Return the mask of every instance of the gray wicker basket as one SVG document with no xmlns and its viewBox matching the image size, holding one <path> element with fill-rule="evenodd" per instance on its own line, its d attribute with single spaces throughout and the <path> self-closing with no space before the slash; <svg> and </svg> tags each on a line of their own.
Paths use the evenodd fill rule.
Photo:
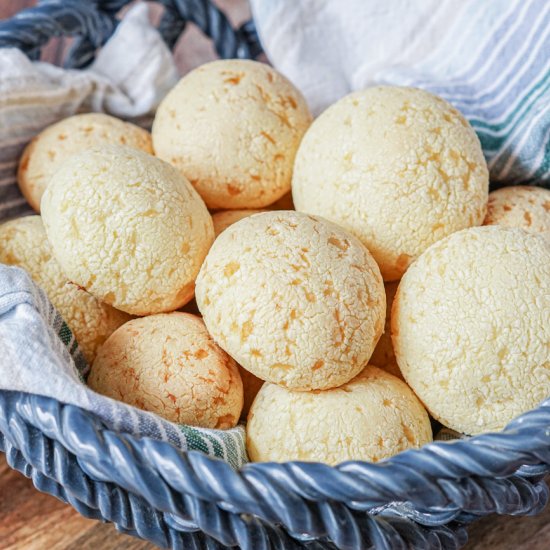
<svg viewBox="0 0 550 550">
<path fill-rule="evenodd" d="M 0 450 L 5 451 L 9 465 L 32 478 L 37 488 L 69 503 L 85 516 L 113 522 L 119 530 L 151 541 L 162 547 L 208 549 L 237 545 L 246 549 L 331 548 L 349 549 L 370 548 L 458 548 L 467 541 L 465 526 L 477 518 L 493 513 L 516 515 L 539 513 L 548 501 L 548 489 L 542 477 L 550 471 L 550 400 L 512 422 L 503 432 L 449 442 L 436 442 L 416 451 L 405 452 L 381 463 L 351 462 L 334 467 L 314 463 L 250 464 L 237 471 L 221 460 L 194 452 L 182 453 L 167 443 L 110 431 L 93 413 L 48 398 L 16 392 L 0 391 Z M 0 47 L 18 47 L 34 59 L 52 36 L 72 35 L 75 39 L 65 63 L 74 69 L 87 65 L 117 26 L 116 14 L 129 0 L 50 0 L 0 23 Z M 227 18 L 207 0 L 162 0 L 166 8 L 158 30 L 172 47 L 188 21 L 197 24 L 213 41 L 219 57 L 255 58 L 262 50 L 252 21 L 232 30 Z"/>
</svg>

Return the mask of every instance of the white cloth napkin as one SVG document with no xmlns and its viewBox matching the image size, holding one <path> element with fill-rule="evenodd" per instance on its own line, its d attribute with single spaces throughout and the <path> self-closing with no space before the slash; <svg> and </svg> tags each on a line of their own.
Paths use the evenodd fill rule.
<svg viewBox="0 0 550 550">
<path fill-rule="evenodd" d="M 415 86 L 434 92 L 449 101 L 467 117 L 479 136 L 490 170 L 492 182 L 550 184 L 550 2 L 544 0 L 371 0 L 251 0 L 253 14 L 262 44 L 271 62 L 303 91 L 315 115 L 348 92 L 379 84 Z"/>
</svg>

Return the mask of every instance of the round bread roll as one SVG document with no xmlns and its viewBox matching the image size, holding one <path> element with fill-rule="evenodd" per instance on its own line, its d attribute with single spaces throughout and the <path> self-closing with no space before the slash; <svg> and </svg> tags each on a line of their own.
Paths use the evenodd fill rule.
<svg viewBox="0 0 550 550">
<path fill-rule="evenodd" d="M 203 65 L 186 75 L 163 100 L 156 113 L 152 132 L 155 154 L 178 168 L 191 182 L 211 209 L 261 208 L 274 202 L 290 190 L 293 163 L 300 140 L 312 119 L 303 96 L 287 79 L 268 65 L 252 61 L 232 59 L 216 61 Z"/>
<path fill-rule="evenodd" d="M 396 281 L 395 282 L 385 283 L 386 305 L 386 316 L 385 320 L 384 331 L 379 340 L 369 362 L 397 377 L 402 378 L 400 370 L 396 360 L 391 338 L 391 311 L 394 297 L 400 282 Z"/>
<path fill-rule="evenodd" d="M 159 415 L 173 422 L 207 428 L 227 429 L 235 426 L 238 422 L 243 404 L 243 391 L 241 379 L 235 362 L 213 342 L 200 318 L 190 314 L 174 312 L 167 314 L 158 314 L 130 321 L 114 332 L 101 348 L 91 370 L 87 384 L 96 392 Z"/>
<path fill-rule="evenodd" d="M 340 225 L 360 238 L 370 251 L 379 265 L 385 281 L 399 280 L 412 261 L 433 243 L 458 230 L 481 224 L 485 216 L 488 193 L 488 172 L 479 141 L 474 131 L 458 111 L 441 99 L 425 91 L 411 88 L 381 86 L 371 88 L 348 95 L 326 110 L 312 125 L 304 137 L 296 157 L 292 186 L 293 199 L 297 210 L 324 217 Z"/>
<path fill-rule="evenodd" d="M 498 225 L 522 228 L 529 232 L 543 232 L 550 231 L 550 190 L 539 187 L 523 185 L 504 187 L 489 194 L 488 207 L 484 225 Z"/>
<path fill-rule="evenodd" d="M 0 226 L 0 263 L 18 266 L 26 270 L 34 281 L 43 289 L 54 306 L 59 312 L 73 333 L 87 362 L 92 363 L 101 344 L 120 326 L 132 317 L 98 300 L 83 289 L 67 280 L 52 252 L 40 216 L 29 216 L 9 221 Z"/>
<path fill-rule="evenodd" d="M 195 278 L 214 237 L 212 220 L 203 202 L 187 180 L 170 165 L 145 153 L 125 147 L 105 146 L 86 151 L 67 160 L 45 192 L 42 201 L 42 214 L 47 234 L 57 258 L 67 276 L 99 299 L 129 313 L 143 315 L 177 309 L 193 298 Z"/>
<path fill-rule="evenodd" d="M 366 248 L 355 237 L 328 221 L 292 211 L 279 211 L 259 214 L 244 219 L 227 229 L 217 238 L 206 259 L 197 278 L 196 299 L 207 327 L 214 338 L 236 361 L 259 378 L 298 390 L 325 389 L 346 383 L 364 368 L 383 330 L 385 311 L 384 289 L 378 266 Z"/>
<path fill-rule="evenodd" d="M 403 376 L 434 417 L 446 426 L 462 433 L 473 434 L 501 429 L 516 416 L 533 408 L 550 394 L 550 247 L 541 236 L 518 229 L 490 226 L 461 231 L 431 246 L 409 269 L 401 281 L 392 308 L 392 336 L 396 357 Z"/>
<path fill-rule="evenodd" d="M 69 117 L 46 128 L 31 141 L 25 149 L 20 160 L 17 178 L 22 193 L 34 210 L 39 212 L 41 198 L 52 177 L 66 159 L 73 155 L 95 146 L 106 144 L 119 144 L 142 150 L 148 153 L 153 153 L 150 133 L 135 125 L 102 113 L 87 113 Z"/>
<path fill-rule="evenodd" d="M 355 378 L 343 386 L 325 391 L 303 392 L 290 391 L 274 384 L 264 384 L 250 410 L 246 431 L 248 455 L 252 461 L 268 461 L 281 462 L 291 460 L 324 462 L 333 465 L 350 460 L 362 460 L 377 462 L 410 448 L 417 448 L 432 441 L 432 435 L 429 417 L 422 405 L 405 383 L 388 373 L 369 365 Z"/>
<path fill-rule="evenodd" d="M 212 217 L 216 238 L 223 231 L 233 224 L 240 220 L 257 213 L 265 212 L 267 210 L 230 210 L 226 211 L 220 211 L 213 214 Z"/>
<path fill-rule="evenodd" d="M 260 379 L 239 365 L 238 366 L 240 375 L 242 380 L 243 386 L 244 401 L 241 418 L 246 419 L 251 406 L 260 389 L 264 383 L 264 381 Z"/>
</svg>

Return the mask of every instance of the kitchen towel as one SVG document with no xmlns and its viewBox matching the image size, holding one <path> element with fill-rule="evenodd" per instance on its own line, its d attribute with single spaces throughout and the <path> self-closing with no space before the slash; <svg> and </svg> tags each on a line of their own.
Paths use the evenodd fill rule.
<svg viewBox="0 0 550 550">
<path fill-rule="evenodd" d="M 477 132 L 488 164 L 493 188 L 506 184 L 534 184 L 550 187 L 550 2 L 545 0 L 343 0 L 251 0 L 252 11 L 262 44 L 270 61 L 301 89 L 316 115 L 345 94 L 368 86 L 387 84 L 419 87 L 438 94 L 462 112 Z"/>
</svg>

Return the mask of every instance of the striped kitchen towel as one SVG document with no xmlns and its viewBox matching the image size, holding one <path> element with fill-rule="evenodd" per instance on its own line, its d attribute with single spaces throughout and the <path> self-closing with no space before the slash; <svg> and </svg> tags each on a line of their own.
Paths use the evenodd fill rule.
<svg viewBox="0 0 550 550">
<path fill-rule="evenodd" d="M 302 90 L 316 114 L 347 93 L 375 84 L 392 84 L 418 87 L 434 92 L 449 101 L 467 117 L 478 134 L 489 166 L 493 187 L 504 184 L 531 183 L 550 187 L 550 2 L 546 0 L 338 0 L 270 0 L 251 0 L 253 14 L 262 44 L 270 60 Z"/>
<path fill-rule="evenodd" d="M 18 49 L 0 49 L 0 222 L 32 211 L 19 191 L 16 181 L 17 164 L 23 148 L 43 128 L 61 119 L 78 112 L 105 111 L 119 117 L 139 121 L 150 119 L 157 105 L 167 92 L 177 81 L 179 76 L 171 53 L 156 30 L 149 22 L 147 6 L 139 3 L 128 12 L 112 37 L 101 50 L 92 65 L 84 70 L 66 70 L 47 63 L 32 62 Z"/>
<path fill-rule="evenodd" d="M 111 429 L 120 432 L 167 441 L 183 450 L 198 450 L 224 459 L 236 468 L 247 462 L 244 427 L 240 426 L 229 430 L 213 430 L 180 425 L 166 421 L 154 414 L 143 411 L 93 392 L 82 382 L 88 368 L 69 329 L 47 298 L 44 292 L 35 285 L 24 270 L 0 264 L 0 349 L 3 357 L 0 363 L 0 389 L 18 391 L 51 397 L 68 404 L 72 404 L 94 413 Z"/>
<path fill-rule="evenodd" d="M 178 78 L 172 56 L 157 32 L 149 23 L 145 5 L 138 5 L 129 12 L 92 66 L 84 71 L 68 71 L 43 63 L 33 63 L 17 50 L 10 49 L 0 50 L 0 221 L 30 212 L 15 183 L 17 163 L 23 147 L 43 127 L 76 112 L 105 110 L 127 119 L 150 115 L 162 97 Z M 22 269 L 0 265 L 0 389 L 18 391 L 51 397 L 65 403 L 75 405 L 95 413 L 107 427 L 120 432 L 167 441 L 183 450 L 198 450 L 226 460 L 236 468 L 247 462 L 244 428 L 240 426 L 231 430 L 208 430 L 170 423 L 157 416 L 97 394 L 82 383 L 88 368 L 69 329 L 44 294 Z"/>
</svg>

